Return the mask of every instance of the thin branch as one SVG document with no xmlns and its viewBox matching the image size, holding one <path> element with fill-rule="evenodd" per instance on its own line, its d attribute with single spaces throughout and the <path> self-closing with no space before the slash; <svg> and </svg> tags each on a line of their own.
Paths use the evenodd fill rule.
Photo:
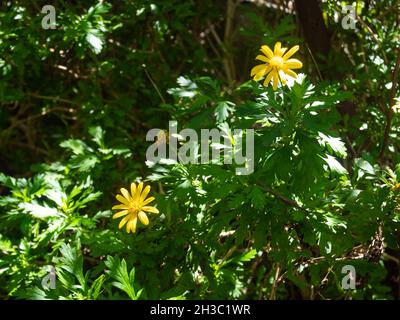
<svg viewBox="0 0 400 320">
<path fill-rule="evenodd" d="M 317 62 L 312 52 L 307 43 L 306 42 L 306 47 L 316 68 L 318 75 L 321 81 L 323 81 L 323 78 L 321 73 Z"/>
<path fill-rule="evenodd" d="M 50 113 L 52 113 L 58 111 L 62 111 L 70 113 L 74 113 L 76 109 L 71 108 L 56 107 L 43 111 L 39 114 L 32 115 L 25 118 L 19 119 L 14 120 L 10 126 L 3 131 L 6 132 L 10 131 L 14 128 L 20 126 L 25 123 L 44 116 Z"/>
<path fill-rule="evenodd" d="M 228 230 L 230 231 L 221 232 L 218 237 L 219 237 L 220 240 L 231 236 L 235 234 L 236 230 Z"/>
<path fill-rule="evenodd" d="M 236 251 L 237 247 L 236 245 L 233 245 L 228 251 L 218 264 L 219 269 L 220 268 L 223 267 L 223 266 L 232 254 Z"/>
<path fill-rule="evenodd" d="M 400 259 L 399 259 L 384 252 L 382 255 L 382 259 L 387 260 L 391 260 L 393 261 L 400 266 Z"/>
<path fill-rule="evenodd" d="M 383 58 L 385 62 L 385 64 L 388 64 L 388 59 L 385 52 L 382 47 L 382 43 L 378 37 L 376 36 L 374 32 L 369 25 L 362 20 L 357 14 L 356 16 L 357 20 L 359 21 L 364 28 L 366 28 L 371 35 L 373 39 L 381 49 Z"/>
<path fill-rule="evenodd" d="M 54 69 L 55 68 L 59 70 L 64 71 L 71 75 L 72 76 L 76 79 L 81 79 L 86 80 L 90 78 L 87 76 L 79 75 L 79 74 L 74 72 L 73 70 L 67 68 L 69 67 L 62 65 L 54 65 Z"/>
<path fill-rule="evenodd" d="M 332 266 L 328 268 L 328 271 L 324 277 L 321 281 L 320 283 L 320 287 L 326 285 L 328 282 L 329 277 L 328 279 L 328 277 L 331 272 L 332 272 L 333 268 L 333 266 Z"/>
<path fill-rule="evenodd" d="M 152 84 L 159 96 L 163 103 L 164 104 L 166 104 L 166 102 L 156 84 L 149 73 L 148 72 L 145 66 L 144 65 L 144 69 L 145 73 L 149 80 Z"/>
<path fill-rule="evenodd" d="M 55 102 L 62 102 L 70 104 L 79 106 L 80 104 L 71 100 L 66 99 L 58 97 L 59 96 L 51 96 L 43 95 L 35 93 L 27 93 L 27 95 L 32 97 L 35 98 L 45 100 L 51 100 Z"/>
<path fill-rule="evenodd" d="M 276 264 L 276 269 L 274 279 L 272 286 L 271 291 L 269 298 L 269 300 L 275 300 L 276 298 L 276 291 L 279 278 L 280 270 L 280 265 L 278 264 Z"/>
<path fill-rule="evenodd" d="M 218 59 L 222 60 L 222 58 L 216 47 L 215 47 L 213 43 L 210 39 L 210 38 L 207 33 L 207 35 L 205 37 L 209 44 L 212 50 Z"/>
<path fill-rule="evenodd" d="M 42 154 L 46 156 L 49 156 L 49 152 L 46 150 L 42 148 L 28 144 L 16 141 L 10 141 L 4 145 L 7 145 L 14 146 L 18 147 L 27 148 L 32 150 L 38 153 Z"/>
<path fill-rule="evenodd" d="M 302 207 L 294 200 L 290 199 L 286 197 L 274 190 L 270 188 L 262 186 L 263 185 L 258 184 L 259 187 L 268 193 L 272 194 L 273 195 L 280 200 L 286 204 L 303 210 L 307 210 L 306 209 Z"/>
<path fill-rule="evenodd" d="M 231 65 L 229 61 L 228 54 L 229 54 L 227 50 L 226 45 L 221 39 L 215 29 L 213 25 L 209 22 L 208 23 L 208 27 L 211 32 L 211 33 L 219 47 L 220 47 L 222 52 L 223 52 L 223 56 L 222 60 L 228 82 L 231 83 L 233 80 L 233 76 L 231 70 Z"/>
</svg>

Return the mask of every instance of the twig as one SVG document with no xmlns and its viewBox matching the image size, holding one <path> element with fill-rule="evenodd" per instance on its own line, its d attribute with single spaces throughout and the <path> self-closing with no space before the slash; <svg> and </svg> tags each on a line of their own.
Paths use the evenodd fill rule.
<svg viewBox="0 0 400 320">
<path fill-rule="evenodd" d="M 214 27 L 214 25 L 209 22 L 208 21 L 208 25 L 209 29 L 211 32 L 217 43 L 224 52 L 226 51 L 226 49 L 222 41 L 218 35 Z"/>
<path fill-rule="evenodd" d="M 46 156 L 49 156 L 49 152 L 44 149 L 29 144 L 21 143 L 23 142 L 13 141 L 9 141 L 11 142 L 7 143 L 8 145 L 13 146 L 13 145 L 19 147 L 28 148 L 36 152 L 36 153 L 40 153 Z"/>
<path fill-rule="evenodd" d="M 221 39 L 215 29 L 213 25 L 209 22 L 208 23 L 208 27 L 211 32 L 211 33 L 219 47 L 220 47 L 222 52 L 223 52 L 223 56 L 222 60 L 228 82 L 231 83 L 233 80 L 233 76 L 231 72 L 230 63 L 228 57 L 228 52 L 225 44 Z"/>
<path fill-rule="evenodd" d="M 269 300 L 275 300 L 276 298 L 276 291 L 279 277 L 280 269 L 280 265 L 278 264 L 276 264 L 276 269 L 275 273 L 274 280 L 271 290 L 270 297 L 269 295 Z"/>
<path fill-rule="evenodd" d="M 144 65 L 144 69 L 145 73 L 149 80 L 152 84 L 159 96 L 163 103 L 164 104 L 166 104 L 166 102 L 161 93 L 156 84 L 149 73 L 148 72 L 145 66 Z"/>
<path fill-rule="evenodd" d="M 332 266 L 328 268 L 328 271 L 322 280 L 321 279 L 320 286 L 321 286 L 325 285 L 328 281 L 328 277 L 331 272 L 332 272 L 333 266 Z"/>
<path fill-rule="evenodd" d="M 22 119 L 18 119 L 14 120 L 10 126 L 3 131 L 6 132 L 11 130 L 14 128 L 19 126 L 24 123 L 44 116 L 50 113 L 57 111 L 63 111 L 71 113 L 74 113 L 76 109 L 59 107 L 55 107 L 50 109 L 42 111 L 40 114 L 36 114 Z"/>
<path fill-rule="evenodd" d="M 364 28 L 366 28 L 371 35 L 374 41 L 378 44 L 379 48 L 381 48 L 382 52 L 382 55 L 386 65 L 387 63 L 388 65 L 388 59 L 385 52 L 382 47 L 382 44 L 378 37 L 377 37 L 373 31 L 370 27 L 370 26 L 365 23 L 357 14 L 356 16 L 357 20 L 359 21 Z"/>
<path fill-rule="evenodd" d="M 56 96 L 57 97 L 51 96 L 43 95 L 35 93 L 27 93 L 27 95 L 32 97 L 35 98 L 46 100 L 51 100 L 55 102 L 59 102 L 58 101 L 70 104 L 79 106 L 79 103 Z"/>
<path fill-rule="evenodd" d="M 319 77 L 322 82 L 323 80 L 323 79 L 322 75 L 318 66 L 318 64 L 315 59 L 314 56 L 307 43 L 306 42 L 306 47 L 310 55 L 315 66 Z"/>
<path fill-rule="evenodd" d="M 218 59 L 222 60 L 222 58 L 216 47 L 214 45 L 212 41 L 211 41 L 209 36 L 207 35 L 205 35 L 205 37 L 207 40 L 212 50 Z"/>
<path fill-rule="evenodd" d="M 233 245 L 228 251 L 222 259 L 218 265 L 221 268 L 225 263 L 228 258 L 236 251 L 237 247 L 236 245 Z"/>
<path fill-rule="evenodd" d="M 233 235 L 234 233 L 235 235 L 236 230 L 231 230 L 229 231 L 222 232 L 219 234 L 219 238 L 221 241 L 221 239 L 229 237 Z"/>
<path fill-rule="evenodd" d="M 399 259 L 384 252 L 382 255 L 382 258 L 385 259 L 394 261 L 394 262 L 400 266 L 400 259 Z"/>
<path fill-rule="evenodd" d="M 54 65 L 54 66 L 56 69 L 64 71 L 71 75 L 76 79 L 82 79 L 86 80 L 90 77 L 86 76 L 80 75 L 74 72 L 74 71 L 63 65 Z"/>
<path fill-rule="evenodd" d="M 273 195 L 280 200 L 286 204 L 303 210 L 307 210 L 306 209 L 302 207 L 294 200 L 290 199 L 286 197 L 274 190 L 270 188 L 262 186 L 263 185 L 258 184 L 259 187 L 268 193 L 272 194 Z"/>
</svg>

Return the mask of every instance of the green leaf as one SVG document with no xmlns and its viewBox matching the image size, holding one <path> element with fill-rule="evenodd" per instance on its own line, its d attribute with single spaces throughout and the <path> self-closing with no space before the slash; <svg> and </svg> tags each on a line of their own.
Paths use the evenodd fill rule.
<svg viewBox="0 0 400 320">
<path fill-rule="evenodd" d="M 71 165 L 74 169 L 78 169 L 81 172 L 88 172 L 92 170 L 99 162 L 99 160 L 96 156 L 92 155 L 79 155 L 81 156 L 74 157 L 71 161 Z"/>
<path fill-rule="evenodd" d="M 192 98 L 198 93 L 197 90 L 198 89 L 197 85 L 193 81 L 188 78 L 187 78 L 180 76 L 177 81 L 180 86 L 179 88 L 172 88 L 166 91 L 170 94 L 174 96 L 182 98 L 183 97 Z"/>
<path fill-rule="evenodd" d="M 16 185 L 16 179 L 12 177 L 6 175 L 2 173 L 0 173 L 0 183 L 9 188 L 14 188 Z"/>
<path fill-rule="evenodd" d="M 76 155 L 81 155 L 85 153 L 89 148 L 83 141 L 76 139 L 69 139 L 65 141 L 63 141 L 60 145 L 61 147 L 69 149 Z"/>
<path fill-rule="evenodd" d="M 86 40 L 89 44 L 91 48 L 94 53 L 98 54 L 101 52 L 104 43 L 102 38 L 96 33 L 98 32 L 93 32 L 93 30 L 86 35 Z"/>
<path fill-rule="evenodd" d="M 265 217 L 262 217 L 260 221 L 258 221 L 256 228 L 254 232 L 254 245 L 256 249 L 261 250 L 266 243 L 268 229 L 267 228 L 267 221 Z"/>
<path fill-rule="evenodd" d="M 89 134 L 93 137 L 93 141 L 97 143 L 101 148 L 104 148 L 104 131 L 100 126 L 96 126 L 94 127 L 90 127 L 89 130 Z"/>
<path fill-rule="evenodd" d="M 50 189 L 52 190 L 46 190 L 45 195 L 46 197 L 54 202 L 60 207 L 62 207 L 64 204 L 64 200 L 67 199 L 67 196 L 63 191 L 55 189 Z"/>
<path fill-rule="evenodd" d="M 227 261 L 229 262 L 226 263 L 233 263 L 246 262 L 251 261 L 257 254 L 257 250 L 255 249 L 253 249 L 247 252 L 242 253 L 242 254 L 235 257 Z"/>
<path fill-rule="evenodd" d="M 332 156 L 328 155 L 326 155 L 326 158 L 323 158 L 328 165 L 329 169 L 333 172 L 335 172 L 341 175 L 344 175 L 348 173 L 346 169 Z"/>
<path fill-rule="evenodd" d="M 118 257 L 114 258 L 108 255 L 106 263 L 105 261 L 106 266 L 110 269 L 108 272 L 112 278 L 116 280 L 116 281 L 112 283 L 114 286 L 122 290 L 133 300 L 137 300 L 140 297 L 141 289 L 136 295 L 134 287 L 135 274 L 135 270 L 133 267 L 128 276 L 127 266 L 126 262 L 123 258 L 121 261 Z"/>
<path fill-rule="evenodd" d="M 320 139 L 319 141 L 321 145 L 327 146 L 329 150 L 338 156 L 342 158 L 344 158 L 347 156 L 347 152 L 345 144 L 342 142 L 340 138 L 336 138 L 323 134 L 325 133 L 319 132 L 318 135 Z"/>
<path fill-rule="evenodd" d="M 34 217 L 40 219 L 45 219 L 51 217 L 57 217 L 59 216 L 59 212 L 56 208 L 52 208 L 40 205 L 36 203 L 20 203 L 19 206 L 24 212 L 28 213 Z"/>
<path fill-rule="evenodd" d="M 22 296 L 25 298 L 31 300 L 49 300 L 51 299 L 47 297 L 47 293 L 43 290 L 35 286 L 36 287 L 30 288 L 28 288 L 25 295 Z"/>
<path fill-rule="evenodd" d="M 373 176 L 375 175 L 375 171 L 373 167 L 370 163 L 363 159 L 359 158 L 355 159 L 355 167 L 359 169 L 359 170 L 363 172 L 362 175 L 365 173 L 366 174 Z"/>
<path fill-rule="evenodd" d="M 101 275 L 93 282 L 88 292 L 89 297 L 92 299 L 96 300 L 98 297 L 101 291 L 103 284 L 105 280 L 105 275 Z"/>
<path fill-rule="evenodd" d="M 232 110 L 233 103 L 228 101 L 217 102 L 217 106 L 214 113 L 217 120 L 217 122 L 222 122 L 226 120 L 228 118 L 229 114 Z"/>
<path fill-rule="evenodd" d="M 348 227 L 347 226 L 344 220 L 342 220 L 338 217 L 332 214 L 328 213 L 324 215 L 324 217 L 326 221 L 326 225 L 330 228 L 331 228 L 334 233 L 336 233 L 336 228 L 340 227 L 344 228 Z"/>
<path fill-rule="evenodd" d="M 79 201 L 79 206 L 80 208 L 84 207 L 85 204 L 92 201 L 96 200 L 96 199 L 103 193 L 99 191 L 97 192 L 91 192 L 86 196 L 84 198 L 80 198 Z"/>
<path fill-rule="evenodd" d="M 110 8 L 110 4 L 101 2 L 100 2 L 95 5 L 89 8 L 88 12 L 88 16 L 99 16 L 108 12 Z"/>
<path fill-rule="evenodd" d="M 77 249 L 73 248 L 68 244 L 62 244 L 60 250 L 62 256 L 60 260 L 61 264 L 59 268 L 60 272 L 57 272 L 57 276 L 59 277 L 63 275 L 62 270 L 64 270 L 71 274 L 75 276 L 79 283 L 83 291 L 86 291 L 86 279 L 83 273 L 83 257 Z M 69 282 L 69 277 L 63 277 Z M 70 283 L 66 284 L 70 285 Z"/>
<path fill-rule="evenodd" d="M 249 194 L 251 201 L 252 206 L 256 209 L 260 209 L 264 208 L 265 204 L 265 195 L 263 191 L 259 188 L 257 186 L 253 186 L 255 187 L 252 187 L 250 194 Z"/>
</svg>

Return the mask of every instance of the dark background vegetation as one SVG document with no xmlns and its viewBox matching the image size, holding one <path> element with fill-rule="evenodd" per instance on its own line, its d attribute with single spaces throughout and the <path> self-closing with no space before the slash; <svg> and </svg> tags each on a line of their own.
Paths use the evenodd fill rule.
<svg viewBox="0 0 400 320">
<path fill-rule="evenodd" d="M 118 299 L 139 298 L 294 299 L 400 299 L 399 165 L 400 129 L 395 106 L 400 95 L 398 90 L 400 57 L 400 3 L 396 0 L 321 1 L 317 0 L 273 1 L 208 0 L 66 1 L 1 1 L 0 3 L 0 294 L 3 299 L 22 298 Z M 178 120 L 183 127 L 209 128 L 227 121 L 232 127 L 257 127 L 256 121 L 282 124 L 278 131 L 261 130 L 256 139 L 259 156 L 254 175 L 241 179 L 222 167 L 167 167 L 160 171 L 146 166 L 146 132 L 152 128 L 166 128 L 170 119 Z M 303 63 L 308 82 L 316 86 L 315 100 L 308 100 L 306 84 L 299 88 L 301 101 L 321 101 L 326 108 L 297 114 L 291 128 L 287 117 L 272 119 L 268 106 L 283 106 L 289 102 L 249 81 L 255 57 L 262 43 L 272 46 L 279 40 L 286 46 L 301 45 L 297 56 Z M 147 229 L 142 227 L 136 235 L 125 235 L 111 220 L 111 209 L 118 189 L 145 178 L 152 186 L 162 215 Z M 357 291 L 341 289 L 341 266 L 353 263 L 357 272 Z M 46 274 L 45 265 L 56 265 L 59 284 L 54 291 L 41 290 L 40 279 Z M 343 29 L 341 7 L 353 3 L 357 10 L 357 30 Z M 53 4 L 57 14 L 57 29 L 42 30 L 42 5 Z M 336 173 L 326 168 L 315 155 L 325 156 L 325 152 L 342 158 Z M 303 132 L 300 128 L 314 112 L 319 112 L 322 117 Z M 319 131 L 332 137 L 320 150 Z M 267 91 L 268 99 L 260 96 Z"/>
</svg>

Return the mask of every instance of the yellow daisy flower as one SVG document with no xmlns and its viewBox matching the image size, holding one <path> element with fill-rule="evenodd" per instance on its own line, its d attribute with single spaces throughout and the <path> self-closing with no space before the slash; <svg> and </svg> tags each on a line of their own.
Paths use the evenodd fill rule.
<svg viewBox="0 0 400 320">
<path fill-rule="evenodd" d="M 123 188 L 120 189 L 122 195 L 118 194 L 116 198 L 121 204 L 116 205 L 111 208 L 114 210 L 122 210 L 113 215 L 113 219 L 124 217 L 119 224 L 119 230 L 126 224 L 126 231 L 134 233 L 136 232 L 137 221 L 138 217 L 142 224 L 148 225 L 149 221 L 146 212 L 158 214 L 159 213 L 158 209 L 152 206 L 147 205 L 154 200 L 154 197 L 150 197 L 146 198 L 150 191 L 150 186 L 147 186 L 143 189 L 144 186 L 142 182 L 137 185 L 134 183 L 131 184 L 130 189 L 130 194 L 127 189 Z"/>
<path fill-rule="evenodd" d="M 290 69 L 298 69 L 303 67 L 302 62 L 296 59 L 290 59 L 299 49 L 299 45 L 293 46 L 290 50 L 286 52 L 287 48 L 282 48 L 280 42 L 276 42 L 273 52 L 267 45 L 263 45 L 260 49 L 264 55 L 257 55 L 256 59 L 266 63 L 253 67 L 251 71 L 251 75 L 256 82 L 266 76 L 263 84 L 266 88 L 272 79 L 273 83 L 273 89 L 277 90 L 279 80 L 284 87 L 287 81 L 287 76 L 297 78 L 297 74 Z"/>
<path fill-rule="evenodd" d="M 400 188 L 400 183 L 397 183 L 393 186 L 392 186 L 391 190 L 394 191 L 399 190 Z"/>
</svg>

